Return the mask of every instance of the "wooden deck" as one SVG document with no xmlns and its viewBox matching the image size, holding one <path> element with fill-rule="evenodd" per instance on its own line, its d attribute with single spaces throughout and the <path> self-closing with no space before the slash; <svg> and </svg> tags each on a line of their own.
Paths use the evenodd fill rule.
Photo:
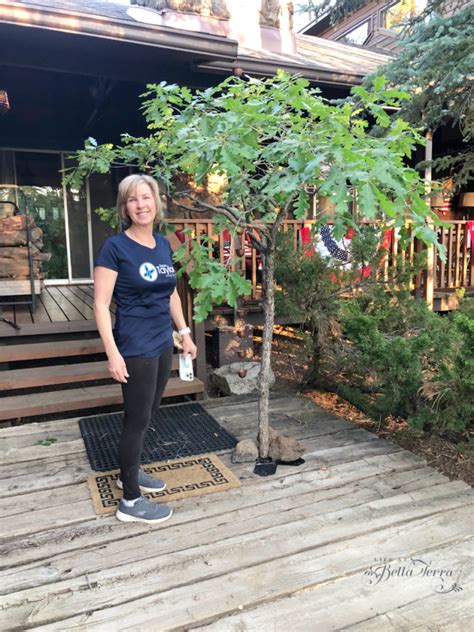
<svg viewBox="0 0 474 632">
<path fill-rule="evenodd" d="M 321 409 L 305 398 L 280 394 L 270 399 L 271 423 L 276 428 L 302 440 L 307 448 L 303 467 L 279 467 L 276 476 L 263 479 L 252 474 L 252 464 L 232 464 L 228 452 L 219 455 L 241 479 L 241 488 L 174 502 L 174 517 L 159 528 L 118 522 L 114 516 L 96 518 L 85 481 L 90 470 L 76 420 L 65 420 L 0 429 L 3 448 L 0 459 L 0 536 L 0 630 L 101 631 L 134 630 L 156 632 L 167 630 L 323 632 L 331 630 L 437 630 L 468 631 L 473 614 L 472 588 L 472 490 L 463 482 L 452 482 L 407 451 Z M 257 414 L 255 397 L 207 400 L 204 407 L 239 438 L 254 436 Z M 58 440 L 47 448 L 37 443 L 48 435 Z M 381 575 L 384 564 L 390 564 L 392 576 Z M 366 573 L 378 566 L 379 577 Z"/>
<path fill-rule="evenodd" d="M 2 307 L 2 316 L 11 321 L 18 323 L 22 328 L 21 332 L 17 332 L 7 324 L 0 322 L 0 336 L 29 335 L 36 333 L 56 333 L 62 331 L 84 331 L 90 329 L 96 329 L 93 312 L 93 284 L 55 286 L 46 286 L 37 297 L 37 310 L 33 313 L 29 305 L 7 305 Z M 110 312 L 115 313 L 113 305 Z"/>
</svg>

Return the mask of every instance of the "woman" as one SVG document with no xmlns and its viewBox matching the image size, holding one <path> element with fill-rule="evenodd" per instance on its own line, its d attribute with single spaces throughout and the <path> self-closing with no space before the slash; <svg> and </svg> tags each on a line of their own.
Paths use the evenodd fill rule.
<svg viewBox="0 0 474 632">
<path fill-rule="evenodd" d="M 111 376 L 122 385 L 124 404 L 124 419 L 119 448 L 120 474 L 117 484 L 124 492 L 116 514 L 119 521 L 157 523 L 171 518 L 172 510 L 167 506 L 149 502 L 141 493 L 165 490 L 165 482 L 146 474 L 140 467 L 140 458 L 145 435 L 153 412 L 158 408 L 170 373 L 173 353 L 172 319 L 182 337 L 183 354 L 196 358 L 196 349 L 184 318 L 180 299 L 176 289 L 176 277 L 172 262 L 172 251 L 167 239 L 153 231 L 154 222 L 163 218 L 157 182 L 148 175 L 129 175 L 119 184 L 117 209 L 120 219 L 128 225 L 125 231 L 106 240 L 96 260 L 94 310 L 98 330 L 104 344 Z M 117 307 L 114 332 L 112 328 L 109 308 L 113 296 Z"/>
</svg>

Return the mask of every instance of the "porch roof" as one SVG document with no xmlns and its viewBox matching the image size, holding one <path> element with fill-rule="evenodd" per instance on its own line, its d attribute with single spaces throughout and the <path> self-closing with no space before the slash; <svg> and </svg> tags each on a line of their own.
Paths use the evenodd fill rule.
<svg viewBox="0 0 474 632">
<path fill-rule="evenodd" d="M 234 59 L 237 54 L 238 41 L 210 33 L 185 30 L 163 26 L 144 24 L 133 19 L 127 13 L 127 5 L 99 0 L 0 0 L 0 24 L 14 25 L 115 40 L 190 53 L 198 53 L 202 57 L 210 57 L 214 59 Z"/>
<path fill-rule="evenodd" d="M 388 55 L 377 53 L 328 40 L 311 36 L 296 35 L 296 44 L 297 54 L 290 55 L 262 49 L 252 49 L 239 46 L 237 59 L 232 65 L 240 67 L 249 74 L 265 76 L 275 73 L 277 69 L 281 68 L 292 73 L 298 73 L 310 80 L 319 84 L 352 86 L 360 83 L 365 76 L 390 59 Z M 198 66 L 207 70 L 232 70 L 226 61 L 219 61 L 205 61 Z"/>
<path fill-rule="evenodd" d="M 98 0 L 0 0 L 0 24 L 14 25 L 125 42 L 194 54 L 196 67 L 200 70 L 228 74 L 238 65 L 248 73 L 264 76 L 273 75 L 279 67 L 292 73 L 298 73 L 314 82 L 329 85 L 348 86 L 360 83 L 363 77 L 390 58 L 386 55 L 311 36 L 295 35 L 295 54 L 281 53 L 263 48 L 243 47 L 235 40 L 225 35 L 224 21 L 193 15 L 194 23 L 187 14 L 186 28 L 180 29 L 166 24 L 166 17 L 155 11 L 158 24 L 146 24 L 135 20 L 127 13 L 128 5 Z"/>
</svg>

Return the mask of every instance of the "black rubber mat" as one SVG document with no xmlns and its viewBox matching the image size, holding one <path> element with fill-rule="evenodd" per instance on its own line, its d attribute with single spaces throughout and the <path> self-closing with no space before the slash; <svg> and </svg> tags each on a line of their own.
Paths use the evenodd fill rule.
<svg viewBox="0 0 474 632">
<path fill-rule="evenodd" d="M 162 407 L 153 417 L 146 436 L 142 457 L 142 464 L 234 448 L 238 441 L 228 432 L 197 402 L 183 405 Z M 94 471 L 106 471 L 119 467 L 118 446 L 122 423 L 122 412 L 79 419 L 79 424 L 89 461 Z"/>
</svg>

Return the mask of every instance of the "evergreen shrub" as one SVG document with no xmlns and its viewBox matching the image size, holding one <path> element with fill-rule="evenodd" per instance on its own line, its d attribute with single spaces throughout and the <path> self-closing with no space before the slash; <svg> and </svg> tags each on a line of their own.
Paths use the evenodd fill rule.
<svg viewBox="0 0 474 632">
<path fill-rule="evenodd" d="M 465 432 L 474 420 L 474 300 L 462 298 L 460 309 L 448 315 L 441 315 L 430 311 L 424 302 L 413 297 L 410 291 L 410 278 L 419 267 L 399 266 L 401 273 L 388 284 L 370 278 L 360 281 L 356 272 L 350 273 L 328 264 L 316 253 L 297 253 L 283 240 L 278 248 L 276 276 L 279 287 L 276 304 L 278 313 L 302 322 L 305 343 L 310 362 L 309 374 L 301 379 L 308 384 L 337 390 L 341 395 L 375 418 L 382 419 L 392 415 L 406 418 L 412 427 L 425 430 L 433 429 Z"/>
</svg>

